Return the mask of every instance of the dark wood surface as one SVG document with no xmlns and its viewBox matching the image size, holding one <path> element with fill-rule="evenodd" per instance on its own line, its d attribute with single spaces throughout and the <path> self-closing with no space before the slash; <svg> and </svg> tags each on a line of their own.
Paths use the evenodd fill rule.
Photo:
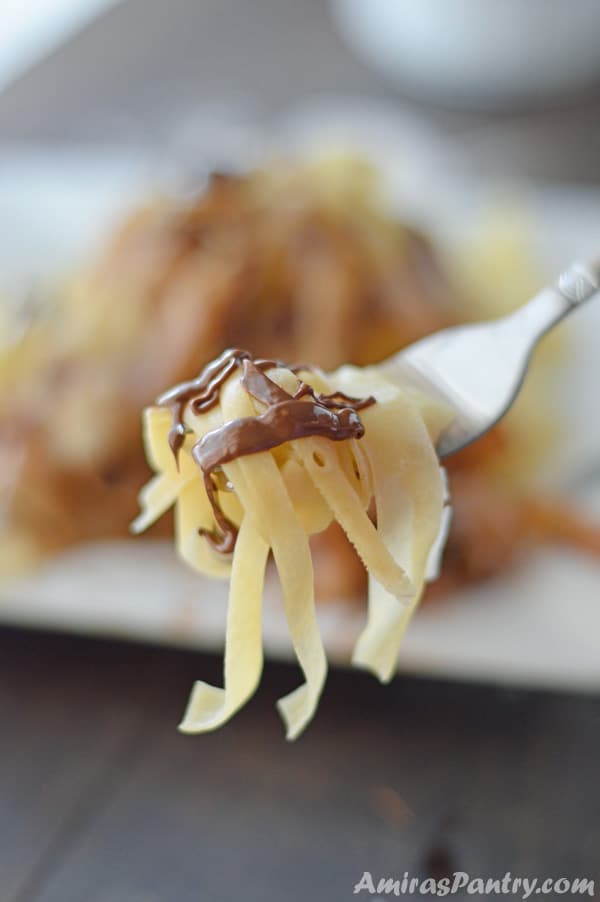
<svg viewBox="0 0 600 902">
<path fill-rule="evenodd" d="M 196 653 L 5 629 L 0 631 L 2 753 L 0 757 L 0 899 L 4 902 L 190 902 L 348 900 L 364 869 L 381 876 L 422 875 L 461 870 L 478 875 L 587 875 L 600 881 L 600 699 L 492 689 L 403 677 L 386 688 L 364 673 L 333 672 L 316 719 L 297 743 L 287 743 L 272 703 L 299 681 L 293 667 L 269 663 L 258 695 L 230 724 L 217 733 L 193 738 L 179 735 L 175 729 L 194 677 L 219 680 L 221 660 Z"/>
</svg>

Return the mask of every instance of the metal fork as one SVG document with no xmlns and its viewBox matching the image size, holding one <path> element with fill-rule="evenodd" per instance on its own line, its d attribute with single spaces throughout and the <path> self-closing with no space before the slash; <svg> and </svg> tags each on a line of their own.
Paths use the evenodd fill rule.
<svg viewBox="0 0 600 902">
<path fill-rule="evenodd" d="M 523 383 L 533 350 L 544 334 L 585 301 L 600 293 L 600 259 L 589 264 L 575 263 L 560 276 L 555 285 L 545 289 L 512 314 L 493 321 L 451 328 L 431 335 L 381 363 L 377 368 L 388 378 L 410 383 L 450 406 L 455 411 L 455 418 L 438 440 L 437 451 L 442 459 L 476 440 L 496 424 L 510 408 Z"/>
</svg>

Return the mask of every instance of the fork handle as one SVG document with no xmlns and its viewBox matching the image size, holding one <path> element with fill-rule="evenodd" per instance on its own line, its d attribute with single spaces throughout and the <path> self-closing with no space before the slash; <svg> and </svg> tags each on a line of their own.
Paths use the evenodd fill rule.
<svg viewBox="0 0 600 902">
<path fill-rule="evenodd" d="M 557 289 L 571 308 L 589 299 L 600 290 L 600 262 L 590 264 L 575 263 L 560 275 L 557 284 Z"/>
<path fill-rule="evenodd" d="M 575 263 L 561 274 L 555 284 L 543 290 L 522 307 L 505 319 L 513 324 L 517 319 L 523 341 L 536 343 L 542 336 L 574 309 L 600 292 L 600 260 L 592 263 Z"/>
</svg>

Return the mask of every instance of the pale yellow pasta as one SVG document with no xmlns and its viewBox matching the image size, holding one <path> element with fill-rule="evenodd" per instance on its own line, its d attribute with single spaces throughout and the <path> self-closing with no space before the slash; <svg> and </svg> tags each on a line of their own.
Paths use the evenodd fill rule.
<svg viewBox="0 0 600 902">
<path fill-rule="evenodd" d="M 232 565 L 226 636 L 224 664 L 224 689 L 215 687 L 201 681 L 195 682 L 181 726 L 181 731 L 193 733 L 215 729 L 228 720 L 250 697 L 258 685 L 262 669 L 261 609 L 265 567 L 269 548 L 250 517 L 245 517 L 241 525 L 237 541 L 237 551 Z"/>
<path fill-rule="evenodd" d="M 210 576 L 230 576 L 223 689 L 196 682 L 180 729 L 192 733 L 215 729 L 233 715 L 257 688 L 262 667 L 261 612 L 265 569 L 270 551 L 280 578 L 284 609 L 295 653 L 304 675 L 304 683 L 277 703 L 290 739 L 296 738 L 313 716 L 326 678 L 327 662 L 316 618 L 309 537 L 338 520 L 369 572 L 369 607 L 367 623 L 356 645 L 352 661 L 375 672 L 381 680 L 389 680 L 394 671 L 402 637 L 426 582 L 428 560 L 444 519 L 445 484 L 433 444 L 448 415 L 427 401 L 384 380 L 373 371 L 346 367 L 329 375 L 313 371 L 296 374 L 280 366 L 266 371 L 269 379 L 292 396 L 303 380 L 323 395 L 338 391 L 357 397 L 373 396 L 376 402 L 359 411 L 365 436 L 336 441 L 324 436 L 307 436 L 223 462 L 215 490 L 217 504 L 238 533 L 234 548 L 227 555 L 215 549 L 205 534 L 219 532 L 200 466 L 192 456 L 192 447 L 208 432 L 233 421 L 260 416 L 267 407 L 246 391 L 238 367 L 221 388 L 218 399 L 208 412 L 195 413 L 188 403 L 183 417 L 188 433 L 176 461 L 167 439 L 172 418 L 168 409 L 152 408 L 145 414 L 145 438 L 148 458 L 157 474 L 139 495 L 142 508 L 133 530 L 143 530 L 174 503 L 177 549 L 187 563 Z M 376 520 L 372 519 L 371 502 L 375 502 Z"/>
<path fill-rule="evenodd" d="M 241 458 L 223 466 L 225 472 L 240 496 L 245 509 L 260 526 L 263 535 L 271 548 L 282 586 L 285 611 L 295 652 L 306 677 L 306 683 L 278 702 L 287 727 L 288 738 L 295 738 L 313 715 L 325 680 L 327 666 L 318 628 L 314 604 L 314 584 L 311 558 L 307 535 L 294 509 L 279 469 L 271 453 L 267 451 Z M 254 414 L 252 402 L 237 380 L 233 380 L 222 390 L 221 403 L 224 421 Z M 238 589 L 244 593 L 243 585 Z"/>
</svg>

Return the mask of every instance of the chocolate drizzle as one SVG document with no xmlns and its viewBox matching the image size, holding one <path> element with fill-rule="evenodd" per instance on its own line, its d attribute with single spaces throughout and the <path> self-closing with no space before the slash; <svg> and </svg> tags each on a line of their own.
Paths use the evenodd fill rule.
<svg viewBox="0 0 600 902">
<path fill-rule="evenodd" d="M 237 535 L 237 528 L 224 514 L 218 501 L 215 477 L 222 465 L 240 457 L 271 449 L 293 440 L 311 436 L 319 436 L 338 441 L 363 437 L 364 427 L 357 412 L 376 402 L 374 398 L 355 399 L 339 391 L 329 395 L 318 395 L 311 386 L 301 381 L 297 390 L 292 396 L 267 376 L 264 371 L 280 365 L 296 373 L 307 366 L 290 367 L 278 361 L 254 359 L 248 351 L 229 349 L 206 367 L 196 379 L 178 385 L 158 398 L 157 403 L 171 409 L 172 423 L 168 439 L 176 461 L 188 431 L 184 423 L 185 408 L 188 403 L 196 413 L 206 412 L 218 403 L 221 388 L 236 368 L 242 367 L 241 384 L 250 395 L 267 408 L 262 414 L 230 421 L 204 435 L 192 448 L 192 456 L 202 470 L 206 491 L 212 507 L 218 529 L 217 534 L 201 530 L 216 550 L 225 554 L 233 552 Z"/>
<path fill-rule="evenodd" d="M 194 412 L 201 413 L 209 410 L 218 403 L 221 388 L 232 373 L 245 360 L 251 360 L 252 356 L 249 352 L 237 349 L 228 349 L 205 367 L 198 377 L 192 380 L 178 384 L 157 398 L 156 404 L 170 408 L 172 423 L 168 437 L 169 445 L 176 459 L 183 444 L 187 431 L 183 419 L 186 405 L 191 402 Z M 267 369 L 272 367 L 285 365 L 278 361 L 258 360 L 254 364 L 260 369 Z"/>
</svg>

